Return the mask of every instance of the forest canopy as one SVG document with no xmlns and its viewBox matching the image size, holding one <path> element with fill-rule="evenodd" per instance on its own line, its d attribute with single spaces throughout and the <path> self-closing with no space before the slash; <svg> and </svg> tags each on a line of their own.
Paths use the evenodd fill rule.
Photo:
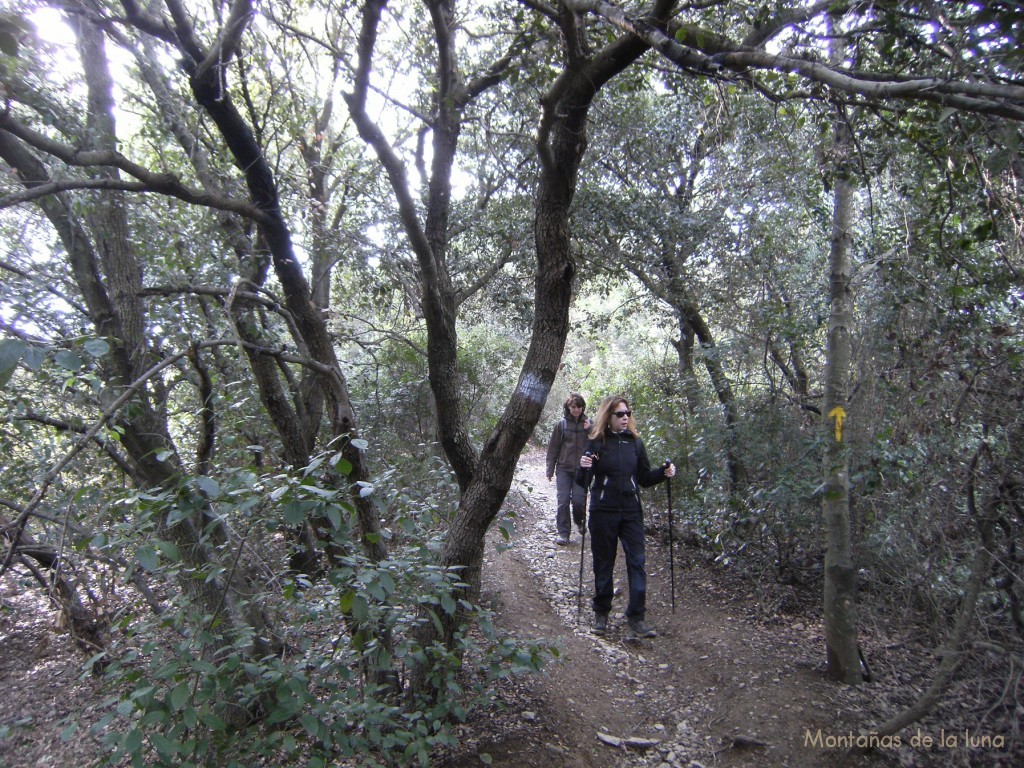
<svg viewBox="0 0 1024 768">
<path fill-rule="evenodd" d="M 629 393 L 651 455 L 676 458 L 682 535 L 727 568 L 745 568 L 821 592 L 829 673 L 848 684 L 862 681 L 857 611 L 906 611 L 948 649 L 933 686 L 939 696 L 979 637 L 995 652 L 969 668 L 994 699 L 1008 674 L 1018 695 L 1024 623 L 1022 539 L 1022 158 L 1024 16 L 1018 2 L 538 2 L 187 2 L 0 0 L 0 229 L 1 572 L 46 596 L 91 668 L 128 696 L 111 753 L 168 765 L 310 749 L 322 760 L 373 749 L 423 761 L 496 677 L 541 666 L 551 651 L 539 644 L 498 642 L 478 601 L 486 533 L 515 525 L 501 510 L 521 451 L 559 415 L 563 393 Z M 283 725 L 299 719 L 310 740 L 298 745 Z"/>
</svg>

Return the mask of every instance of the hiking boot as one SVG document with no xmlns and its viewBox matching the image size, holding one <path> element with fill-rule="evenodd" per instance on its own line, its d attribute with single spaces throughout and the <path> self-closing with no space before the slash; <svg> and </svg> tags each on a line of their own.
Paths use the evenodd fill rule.
<svg viewBox="0 0 1024 768">
<path fill-rule="evenodd" d="M 556 544 L 560 546 L 565 546 L 569 544 L 569 540 L 568 536 L 564 535 L 559 535 L 556 539 Z"/>
<path fill-rule="evenodd" d="M 656 630 L 647 624 L 643 619 L 635 618 L 630 618 L 628 621 L 628 628 L 633 637 L 638 638 L 653 638 L 657 636 Z"/>
<path fill-rule="evenodd" d="M 600 635 L 606 634 L 608 630 L 608 613 L 595 613 L 593 628 L 593 634 Z"/>
</svg>

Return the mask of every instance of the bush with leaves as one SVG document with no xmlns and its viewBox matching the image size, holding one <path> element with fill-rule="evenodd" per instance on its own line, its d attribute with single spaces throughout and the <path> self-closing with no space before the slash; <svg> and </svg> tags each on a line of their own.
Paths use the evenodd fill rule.
<svg viewBox="0 0 1024 768">
<path fill-rule="evenodd" d="M 109 650 L 106 677 L 113 695 L 108 704 L 114 708 L 97 727 L 109 729 L 110 765 L 129 759 L 132 765 L 177 766 L 328 765 L 343 757 L 371 764 L 428 764 L 433 749 L 452 742 L 451 724 L 465 719 L 470 709 L 491 698 L 493 681 L 510 674 L 540 669 L 554 651 L 539 642 L 524 643 L 497 637 L 487 611 L 461 600 L 458 574 L 433 565 L 439 519 L 417 503 L 397 504 L 396 522 L 403 542 L 388 560 L 374 563 L 356 552 L 352 509 L 336 492 L 317 482 L 315 471 L 293 475 L 225 478 L 206 487 L 208 497 L 234 528 L 246 530 L 238 558 L 259 558 L 272 551 L 281 531 L 303 516 L 328 520 L 337 555 L 326 579 L 313 583 L 298 577 L 276 578 L 277 566 L 265 562 L 266 592 L 248 596 L 250 610 L 273 611 L 282 630 L 273 654 L 256 655 L 253 636 L 224 637 L 216 616 L 200 616 L 183 596 L 170 610 L 149 619 L 126 610 L 119 620 L 125 639 Z M 137 544 L 138 563 L 157 582 L 187 570 L 170 543 L 149 538 Z M 415 628 L 422 622 L 456 614 L 460 607 L 468 616 L 452 648 L 417 643 Z M 433 702 L 414 700 L 402 688 L 411 665 L 429 662 L 436 688 L 447 693 Z M 145 506 L 148 518 L 182 514 L 174 498 L 136 494 L 130 503 Z M 213 578 L 213 573 L 193 572 L 184 575 L 199 580 Z M 382 634 L 392 638 L 389 648 L 379 641 Z M 368 672 L 385 670 L 383 678 Z"/>
</svg>

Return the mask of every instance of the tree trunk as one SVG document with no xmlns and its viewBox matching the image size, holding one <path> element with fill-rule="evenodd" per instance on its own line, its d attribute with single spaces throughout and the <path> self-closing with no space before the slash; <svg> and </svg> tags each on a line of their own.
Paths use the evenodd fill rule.
<svg viewBox="0 0 1024 768">
<path fill-rule="evenodd" d="M 587 146 L 587 120 L 592 101 L 603 85 L 633 63 L 648 47 L 632 35 L 623 36 L 590 58 L 582 57 L 575 15 L 563 9 L 561 20 L 571 63 L 542 101 L 544 114 L 538 134 L 538 153 L 542 164 L 535 204 L 535 236 L 537 259 L 532 337 L 517 385 L 503 413 L 480 453 L 475 472 L 463 489 L 459 506 L 441 552 L 440 565 L 457 568 L 467 587 L 461 596 L 473 603 L 478 597 L 485 534 L 507 495 L 519 455 L 538 422 L 561 360 L 568 332 L 575 263 L 571 253 L 570 211 L 578 180 L 578 170 Z M 450 648 L 461 618 L 458 614 L 443 617 L 440 638 L 431 624 L 425 624 L 419 640 L 426 644 L 438 639 Z M 415 695 L 433 696 L 428 670 L 422 665 L 414 669 L 410 685 Z M 447 379 L 453 372 L 438 371 L 440 384 L 448 388 L 455 383 Z"/>
<path fill-rule="evenodd" d="M 826 354 L 823 431 L 824 449 L 824 492 L 822 504 L 826 542 L 824 582 L 824 618 L 828 673 L 834 678 L 849 684 L 858 684 L 863 680 L 857 642 L 856 581 L 851 528 L 847 413 L 852 344 L 853 300 L 851 285 L 851 232 L 853 187 L 851 179 L 852 135 L 842 108 L 837 105 L 835 109 L 832 177 L 834 204 L 830 254 L 830 274 L 829 285 L 830 315 Z"/>
<path fill-rule="evenodd" d="M 677 352 L 678 362 L 678 370 L 682 383 L 688 415 L 694 416 L 700 408 L 702 400 L 699 383 L 694 366 L 694 354 L 696 339 L 696 333 L 686 320 L 682 313 L 677 310 L 680 328 L 680 336 L 678 340 L 673 339 L 672 343 Z"/>
</svg>

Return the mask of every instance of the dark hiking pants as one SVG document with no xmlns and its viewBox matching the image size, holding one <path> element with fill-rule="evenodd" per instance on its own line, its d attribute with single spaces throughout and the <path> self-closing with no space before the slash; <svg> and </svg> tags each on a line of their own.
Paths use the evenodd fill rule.
<svg viewBox="0 0 1024 768">
<path fill-rule="evenodd" d="M 596 613 L 610 613 L 614 587 L 614 571 L 618 542 L 621 541 L 626 563 L 629 588 L 629 601 L 625 614 L 627 618 L 643 619 L 645 615 L 647 580 L 645 568 L 645 548 L 643 514 L 641 510 L 633 512 L 609 512 L 592 509 L 589 522 L 595 581 L 595 592 L 593 600 L 593 608 Z"/>
</svg>

